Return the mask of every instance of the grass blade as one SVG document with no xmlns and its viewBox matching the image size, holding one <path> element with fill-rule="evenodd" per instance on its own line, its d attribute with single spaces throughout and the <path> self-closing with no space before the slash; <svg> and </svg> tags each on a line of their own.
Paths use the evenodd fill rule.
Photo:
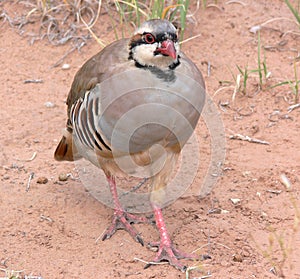
<svg viewBox="0 0 300 279">
<path fill-rule="evenodd" d="M 262 87 L 263 82 L 262 77 L 261 61 L 261 41 L 260 30 L 258 30 L 258 70 L 259 78 L 260 86 Z"/>
<path fill-rule="evenodd" d="M 187 12 L 189 5 L 189 0 L 180 0 L 179 3 L 180 5 L 181 3 L 182 7 L 180 11 L 180 15 L 181 29 L 180 39 L 182 42 L 184 35 L 184 33 L 186 25 L 186 18 Z"/>
<path fill-rule="evenodd" d="M 296 8 L 294 8 L 292 4 L 291 4 L 289 0 L 285 0 L 285 2 L 293 14 L 299 24 L 300 24 L 300 18 L 299 11 L 296 10 Z"/>
<path fill-rule="evenodd" d="M 296 61 L 294 61 L 294 66 L 295 82 L 294 88 L 295 90 L 294 89 L 295 96 L 295 103 L 298 103 L 299 101 L 299 83 L 297 71 Z"/>
</svg>

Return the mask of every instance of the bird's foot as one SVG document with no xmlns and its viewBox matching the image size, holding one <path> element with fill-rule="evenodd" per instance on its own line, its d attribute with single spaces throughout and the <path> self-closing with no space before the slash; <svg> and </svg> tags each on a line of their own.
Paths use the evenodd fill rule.
<svg viewBox="0 0 300 279">
<path fill-rule="evenodd" d="M 111 225 L 105 232 L 102 238 L 103 241 L 110 238 L 118 229 L 123 229 L 127 231 L 133 238 L 133 239 L 139 243 L 143 246 L 144 246 L 144 244 L 143 240 L 140 235 L 132 225 L 132 224 L 141 223 L 151 223 L 151 221 L 149 218 L 141 216 L 137 216 L 133 214 L 127 213 L 126 211 L 119 209 L 115 209 L 114 214 L 113 220 Z"/>
<path fill-rule="evenodd" d="M 158 247 L 158 251 L 156 256 L 153 261 L 152 261 L 145 266 L 145 268 L 147 268 L 156 263 L 159 263 L 164 261 L 168 261 L 170 265 L 171 265 L 183 272 L 185 272 L 187 268 L 184 264 L 181 263 L 179 259 L 197 259 L 198 255 L 185 253 L 181 251 L 174 247 L 170 240 L 166 239 L 166 240 L 159 242 L 149 243 L 148 245 L 151 247 Z"/>
<path fill-rule="evenodd" d="M 180 270 L 184 272 L 188 268 L 180 262 L 180 259 L 193 259 L 198 260 L 200 255 L 194 254 L 190 254 L 179 251 L 172 243 L 170 238 L 165 224 L 163 218 L 161 209 L 157 206 L 153 205 L 155 216 L 156 224 L 158 229 L 160 233 L 160 242 L 150 243 L 149 244 L 150 247 L 158 247 L 158 251 L 156 256 L 152 262 L 148 263 L 145 267 L 146 268 L 156 263 L 164 261 L 168 261 L 170 265 L 171 265 Z M 207 258 L 210 256 L 206 257 Z"/>
</svg>

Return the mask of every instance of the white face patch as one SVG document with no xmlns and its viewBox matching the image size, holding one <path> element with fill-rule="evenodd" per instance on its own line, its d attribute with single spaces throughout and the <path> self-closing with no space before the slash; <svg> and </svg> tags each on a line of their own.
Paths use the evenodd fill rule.
<svg viewBox="0 0 300 279">
<path fill-rule="evenodd" d="M 167 68 L 171 65 L 178 62 L 179 51 L 179 43 L 174 41 L 174 45 L 176 52 L 177 56 L 174 60 L 171 56 L 164 55 L 160 53 L 159 48 L 163 53 L 162 49 L 161 42 L 157 42 L 151 43 L 155 40 L 151 40 L 151 36 L 158 36 L 156 39 L 160 41 L 165 40 L 174 40 L 174 35 L 170 35 L 176 33 L 176 28 L 169 22 L 165 20 L 154 19 L 148 21 L 143 24 L 135 31 L 135 35 L 144 36 L 144 43 L 138 44 L 131 49 L 132 53 L 132 57 L 135 61 L 141 65 L 146 66 L 155 66 L 161 68 Z M 152 34 L 148 37 L 147 33 Z"/>
<path fill-rule="evenodd" d="M 139 45 L 132 49 L 133 55 L 133 59 L 143 66 L 155 66 L 161 68 L 167 68 L 172 64 L 177 62 L 178 61 L 177 57 L 175 60 L 169 56 L 164 56 L 160 54 L 155 55 L 154 53 L 158 47 L 160 47 L 161 46 L 157 43 L 152 43 L 154 44 L 143 44 Z M 174 45 L 177 54 L 178 56 L 179 50 L 179 44 L 177 41 Z"/>
</svg>

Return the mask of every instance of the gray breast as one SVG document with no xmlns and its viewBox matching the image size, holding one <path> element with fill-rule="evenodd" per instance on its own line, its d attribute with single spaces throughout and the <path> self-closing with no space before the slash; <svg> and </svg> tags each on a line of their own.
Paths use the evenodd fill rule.
<svg viewBox="0 0 300 279">
<path fill-rule="evenodd" d="M 182 145 L 186 142 L 191 135 L 197 123 L 204 104 L 205 90 L 202 83 L 193 76 L 186 75 L 177 71 L 174 78 L 168 79 L 162 79 L 153 72 L 137 68 L 132 70 L 122 72 L 112 76 L 96 86 L 90 93 L 90 98 L 96 99 L 99 104 L 99 108 L 97 112 L 93 111 L 96 124 L 96 128 L 101 130 L 102 134 L 109 143 L 114 152 L 134 153 L 143 151 L 157 143 L 162 143 L 167 146 L 178 142 Z"/>
</svg>

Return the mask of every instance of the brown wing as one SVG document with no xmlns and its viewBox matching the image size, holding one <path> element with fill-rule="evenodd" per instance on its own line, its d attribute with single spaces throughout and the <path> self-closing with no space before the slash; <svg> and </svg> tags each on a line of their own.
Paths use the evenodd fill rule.
<svg viewBox="0 0 300 279">
<path fill-rule="evenodd" d="M 95 87 L 97 83 L 102 82 L 106 77 L 105 73 L 112 67 L 114 67 L 118 64 L 123 63 L 128 61 L 129 52 L 128 47 L 128 39 L 123 39 L 114 42 L 106 47 L 101 51 L 89 59 L 79 70 L 76 74 L 73 81 L 67 100 L 68 110 L 68 116 L 69 118 L 69 113 L 72 106 L 79 98 L 83 98 L 86 92 L 87 91 Z"/>
<path fill-rule="evenodd" d="M 68 113 L 67 128 L 55 151 L 54 156 L 56 160 L 60 161 L 64 160 L 71 161 L 81 158 L 73 144 L 72 132 L 73 130 L 70 119 L 70 112 L 72 105 L 85 96 L 85 93 L 95 87 L 97 83 L 100 83 L 107 78 L 106 72 L 109 72 L 109 70 L 119 64 L 127 63 L 129 54 L 128 45 L 129 39 L 123 39 L 114 42 L 89 59 L 78 71 L 75 76 L 69 93 L 67 99 Z"/>
</svg>

